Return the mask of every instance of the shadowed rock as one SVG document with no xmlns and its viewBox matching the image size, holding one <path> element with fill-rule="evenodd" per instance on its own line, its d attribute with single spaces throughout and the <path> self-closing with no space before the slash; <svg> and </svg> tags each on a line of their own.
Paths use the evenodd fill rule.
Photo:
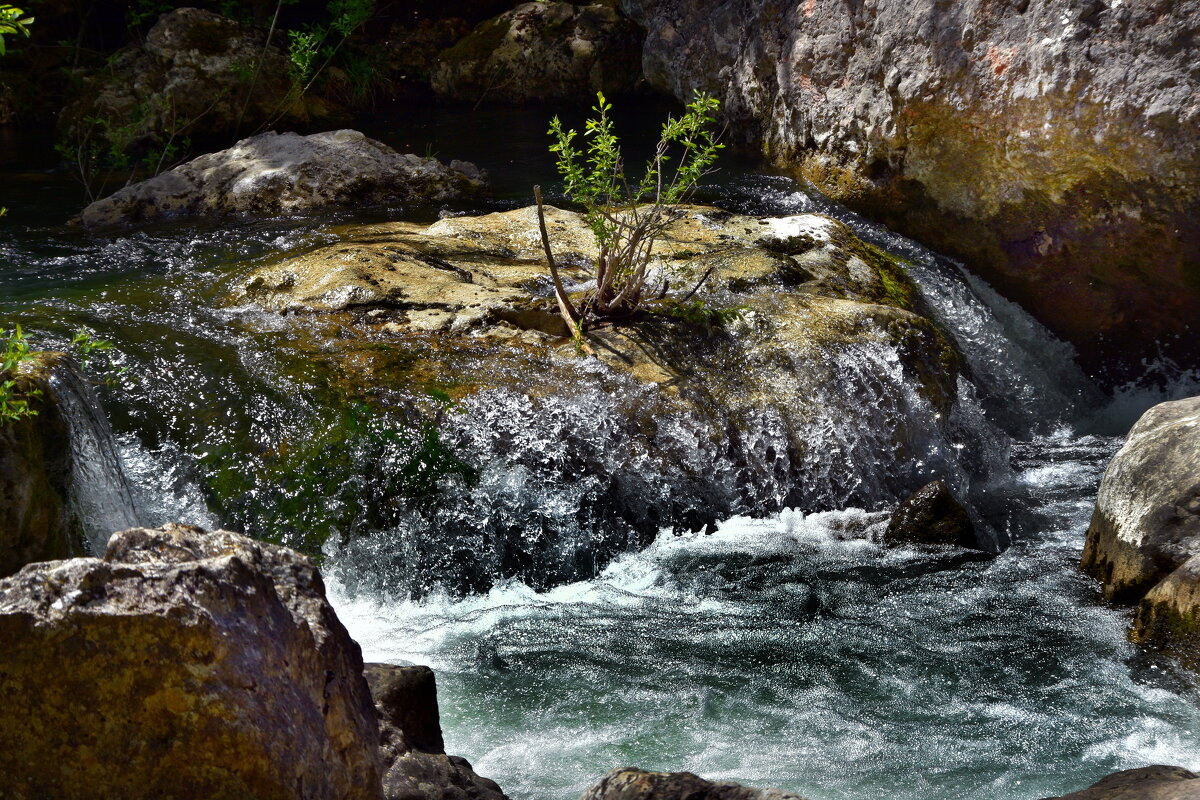
<svg viewBox="0 0 1200 800">
<path fill-rule="evenodd" d="M 884 535 L 885 544 L 952 545 L 967 548 L 979 548 L 974 527 L 967 512 L 943 481 L 937 480 L 927 484 L 902 502 L 891 519 Z"/>
</svg>

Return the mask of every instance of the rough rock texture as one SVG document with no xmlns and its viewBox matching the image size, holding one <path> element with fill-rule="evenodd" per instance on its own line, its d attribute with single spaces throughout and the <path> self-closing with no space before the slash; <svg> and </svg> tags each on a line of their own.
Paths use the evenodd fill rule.
<svg viewBox="0 0 1200 800">
<path fill-rule="evenodd" d="M 1135 641 L 1169 653 L 1191 668 L 1200 670 L 1200 555 L 1191 558 L 1152 588 L 1139 602 L 1132 633 Z M 1195 789 L 1200 794 L 1200 785 Z"/>
<path fill-rule="evenodd" d="M 699 87 L 722 98 L 730 137 L 742 139 L 779 164 L 795 168 L 825 192 L 948 254 L 961 258 L 1060 334 L 1080 346 L 1093 364 L 1114 353 L 1155 355 L 1154 342 L 1194 357 L 1200 347 L 1194 324 L 1200 317 L 1200 117 L 1200 69 L 1195 58 L 1200 1 L 1112 3 L 1095 0 L 880 0 L 874 2 L 751 0 L 621 0 L 624 11 L 649 31 L 642 57 L 649 83 L 683 98 Z"/>
<path fill-rule="evenodd" d="M 163 15 L 147 34 L 144 43 L 120 50 L 106 67 L 85 78 L 60 116 L 61 137 L 68 147 L 114 146 L 127 155 L 144 146 L 178 145 L 183 138 L 194 134 L 223 135 L 251 132 L 263 124 L 293 125 L 313 119 L 329 119 L 341 116 L 333 106 L 311 97 L 297 102 L 288 101 L 291 84 L 288 72 L 288 57 L 278 45 L 284 44 L 280 35 L 264 50 L 264 33 L 214 13 L 194 8 L 180 8 Z"/>
<path fill-rule="evenodd" d="M 202 156 L 160 175 L 125 188 L 86 207 L 78 220 L 89 229 L 139 224 L 178 218 L 309 213 L 352 203 L 366 205 L 394 202 L 440 202 L 481 191 L 485 178 L 474 165 L 454 160 L 448 167 L 435 159 L 400 153 L 351 129 L 309 135 L 266 133 L 240 141 L 231 148 Z"/>
<path fill-rule="evenodd" d="M 1103 582 L 1106 598 L 1133 602 L 1192 557 L 1200 554 L 1200 397 L 1159 404 L 1145 413 L 1130 431 L 1128 439 L 1107 468 L 1099 490 L 1096 508 L 1089 528 L 1082 561 L 1084 569 Z"/>
<path fill-rule="evenodd" d="M 0 770 L 5 798 L 173 797 L 336 798 L 381 798 L 378 731 L 358 645 L 351 640 L 326 600 L 320 574 L 307 556 L 224 531 L 207 533 L 195 528 L 170 526 L 160 530 L 132 529 L 112 536 L 104 557 L 32 564 L 0 583 L 0 639 L 5 645 L 0 665 L 0 691 L 6 699 L 0 715 Z"/>
<path fill-rule="evenodd" d="M 749 787 L 731 782 L 710 782 L 688 772 L 675 772 L 669 773 L 651 772 L 635 768 L 620 768 L 612 771 L 584 793 L 580 800 L 804 800 L 799 796 L 776 789 L 762 789 Z"/>
<path fill-rule="evenodd" d="M 12 574 L 29 562 L 67 557 L 79 552 L 81 545 L 67 504 L 72 475 L 69 425 L 62 413 L 52 382 L 52 372 L 57 369 L 73 369 L 64 353 L 43 353 L 34 360 L 25 362 L 17 379 L 17 392 L 29 400 L 36 415 L 14 422 L 0 423 L 0 520 L 0 577 Z"/>
<path fill-rule="evenodd" d="M 580 100 L 593 97 L 598 90 L 613 95 L 631 88 L 640 76 L 641 31 L 610 4 L 576 5 L 566 2 L 527 2 L 481 25 L 455 45 L 441 53 L 433 73 L 432 86 L 439 95 L 469 102 L 486 101 L 512 103 L 556 99 Z"/>
<path fill-rule="evenodd" d="M 506 800 L 506 796 L 494 782 L 477 775 L 464 758 L 446 755 L 442 738 L 434 672 L 427 667 L 420 666 L 404 667 L 386 664 L 367 664 L 365 671 L 379 717 L 382 760 L 384 771 L 384 795 L 387 800 Z"/>
<path fill-rule="evenodd" d="M 957 500 L 945 482 L 939 480 L 928 484 L 903 501 L 893 515 L 884 535 L 885 544 L 951 545 L 969 548 L 978 547 L 974 527 L 967 512 Z"/>
<path fill-rule="evenodd" d="M 1049 800 L 1193 800 L 1200 797 L 1200 777 L 1189 771 L 1179 767 L 1157 765 L 1136 769 L 1126 770 L 1109 775 L 1086 789 Z"/>
</svg>

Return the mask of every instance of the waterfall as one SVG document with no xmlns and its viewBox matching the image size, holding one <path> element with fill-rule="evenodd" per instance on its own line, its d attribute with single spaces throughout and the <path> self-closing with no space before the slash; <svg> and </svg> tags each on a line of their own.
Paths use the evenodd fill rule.
<svg viewBox="0 0 1200 800">
<path fill-rule="evenodd" d="M 92 388 L 76 368 L 68 362 L 65 367 L 53 370 L 50 382 L 69 431 L 72 472 L 68 502 L 73 516 L 82 527 L 86 544 L 92 553 L 102 552 L 111 533 L 138 525 L 138 517 L 131 490 L 121 462 L 109 423 Z"/>
</svg>

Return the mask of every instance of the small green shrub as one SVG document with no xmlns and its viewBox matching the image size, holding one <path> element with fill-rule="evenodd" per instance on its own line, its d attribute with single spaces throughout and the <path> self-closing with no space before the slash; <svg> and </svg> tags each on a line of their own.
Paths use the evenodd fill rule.
<svg viewBox="0 0 1200 800">
<path fill-rule="evenodd" d="M 41 392 L 37 389 L 22 389 L 17 382 L 17 375 L 21 363 L 34 357 L 36 353 L 32 351 L 19 323 L 10 331 L 0 334 L 0 342 L 5 346 L 0 353 L 0 425 L 37 415 L 38 411 L 30 406 L 30 400 L 40 396 Z"/>
<path fill-rule="evenodd" d="M 5 36 L 20 36 L 29 37 L 30 33 L 29 27 L 35 22 L 34 18 L 24 16 L 25 12 L 21 9 L 8 4 L 0 4 L 0 56 L 5 55 L 7 51 Z"/>
<path fill-rule="evenodd" d="M 669 225 L 683 215 L 678 206 L 692 194 L 703 177 L 710 172 L 723 145 L 718 143 L 713 128 L 720 101 L 698 91 L 683 116 L 667 118 L 654 152 L 641 177 L 632 184 L 626 174 L 622 154 L 610 114 L 612 107 L 601 92 L 597 94 L 596 116 L 585 122 L 586 145 L 576 146 L 577 131 L 565 129 L 557 116 L 550 122 L 551 152 L 557 153 L 557 170 L 562 176 L 567 197 L 583 207 L 584 217 L 600 248 L 594 275 L 596 286 L 577 304 L 568 296 L 559 278 L 544 220 L 540 187 L 535 187 L 541 235 L 560 310 L 570 329 L 577 331 L 577 338 L 597 323 L 629 318 L 641 309 L 645 300 L 666 295 L 666 280 L 654 284 L 650 259 L 655 243 Z"/>
</svg>

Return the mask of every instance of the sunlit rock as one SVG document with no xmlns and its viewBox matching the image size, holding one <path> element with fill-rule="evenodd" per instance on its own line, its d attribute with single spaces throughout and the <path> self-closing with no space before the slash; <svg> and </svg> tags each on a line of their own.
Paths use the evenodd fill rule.
<svg viewBox="0 0 1200 800">
<path fill-rule="evenodd" d="M 1200 117 L 1194 43 L 1200 24 L 1200 5 L 1194 0 L 1162 4 L 1052 0 L 886 0 L 861 5 L 834 0 L 738 0 L 717 4 L 695 0 L 622 0 L 621 8 L 648 31 L 642 59 L 649 83 L 686 101 L 697 88 L 721 98 L 729 138 L 802 175 L 831 197 L 959 259 L 1080 349 L 1093 366 L 1113 367 L 1112 356 L 1152 357 L 1164 349 L 1192 361 L 1200 351 L 1194 323 L 1200 316 Z"/>
<path fill-rule="evenodd" d="M 485 176 L 473 165 L 455 160 L 448 166 L 433 158 L 401 153 L 352 129 L 308 135 L 269 132 L 240 141 L 231 148 L 198 157 L 167 172 L 125 188 L 84 208 L 78 221 L 86 228 L 108 228 L 187 218 L 213 218 L 227 216 L 272 216 L 310 213 L 354 204 L 369 205 L 397 202 L 440 202 L 477 193 L 484 187 Z"/>
<path fill-rule="evenodd" d="M 159 530 L 133 529 L 112 536 L 104 557 L 34 563 L 0 583 L 1 687 L 6 700 L 0 713 L 0 769 L 6 794 L 16 797 L 94 798 L 229 797 L 379 800 L 382 796 L 377 724 L 358 645 L 351 640 L 326 600 L 323 582 L 312 561 L 293 551 L 228 532 L 171 526 Z"/>
<path fill-rule="evenodd" d="M 1194 773 L 1179 767 L 1158 765 L 1126 770 L 1107 776 L 1086 789 L 1048 800 L 1189 800 L 1200 796 L 1200 781 Z"/>
<path fill-rule="evenodd" d="M 945 483 L 939 480 L 928 484 L 903 501 L 894 514 L 884 535 L 885 544 L 951 545 L 968 548 L 978 547 L 975 530 L 968 513 L 958 501 Z"/>
</svg>

